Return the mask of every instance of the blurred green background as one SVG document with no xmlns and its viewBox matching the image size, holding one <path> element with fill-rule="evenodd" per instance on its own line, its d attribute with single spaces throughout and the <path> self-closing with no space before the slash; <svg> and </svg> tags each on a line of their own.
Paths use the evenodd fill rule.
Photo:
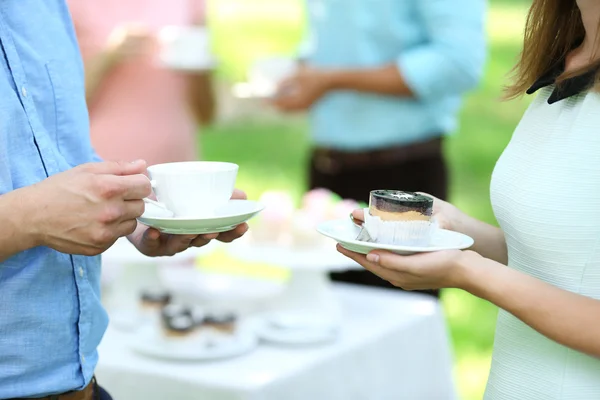
<svg viewBox="0 0 600 400">
<path fill-rule="evenodd" d="M 459 130 L 447 143 L 446 152 L 451 168 L 452 185 L 451 201 L 470 214 L 491 223 L 495 223 L 489 200 L 489 181 L 494 164 L 507 143 L 526 105 L 527 99 L 507 103 L 500 101 L 501 90 L 520 50 L 522 31 L 529 2 L 525 0 L 490 0 L 487 21 L 489 44 L 489 55 L 485 78 L 479 89 L 466 98 Z M 248 113 L 247 117 L 223 121 L 211 128 L 203 130 L 201 137 L 201 152 L 204 159 L 237 162 L 240 166 L 238 186 L 245 189 L 251 198 L 257 198 L 263 191 L 273 189 L 288 190 L 298 198 L 305 189 L 305 164 L 309 145 L 306 122 L 301 118 L 274 118 L 268 114 Z M 232 83 L 243 79 L 248 65 L 258 57 L 276 54 L 293 54 L 304 30 L 304 6 L 302 0 L 219 0 L 211 3 L 209 12 L 215 52 L 220 60 L 218 74 L 221 80 Z M 496 315 L 496 307 L 456 289 L 443 292 L 443 301 L 453 342 L 456 362 L 455 371 L 462 400 L 481 399 L 489 370 Z"/>
</svg>

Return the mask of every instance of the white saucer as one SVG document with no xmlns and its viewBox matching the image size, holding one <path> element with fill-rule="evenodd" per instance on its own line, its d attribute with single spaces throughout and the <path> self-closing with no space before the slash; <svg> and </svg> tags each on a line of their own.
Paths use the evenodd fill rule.
<svg viewBox="0 0 600 400">
<path fill-rule="evenodd" d="M 318 232 L 335 240 L 345 248 L 351 251 L 362 254 L 367 254 L 374 250 L 387 250 L 400 255 L 409 255 L 417 253 L 421 253 L 457 249 L 462 250 L 473 246 L 474 240 L 468 236 L 457 232 L 441 229 L 437 230 L 431 242 L 430 246 L 424 247 L 400 246 L 366 242 L 356 240 L 360 229 L 358 226 L 349 219 L 341 219 L 323 223 L 318 226 Z"/>
<path fill-rule="evenodd" d="M 169 69 L 174 71 L 191 73 L 198 72 L 206 72 L 210 71 L 215 70 L 218 65 L 215 60 L 209 58 L 201 62 L 194 62 L 194 63 L 177 60 L 171 60 L 166 58 L 161 60 L 161 66 Z"/>
<path fill-rule="evenodd" d="M 157 229 L 162 232 L 170 234 L 188 234 L 193 235 L 226 232 L 247 221 L 263 210 L 264 206 L 255 201 L 245 200 L 230 200 L 228 204 L 216 210 L 213 217 L 203 218 L 196 218 L 174 217 L 170 218 L 156 217 L 147 212 L 138 219 L 140 223 Z"/>
<path fill-rule="evenodd" d="M 131 342 L 132 349 L 142 355 L 159 359 L 191 361 L 206 361 L 231 358 L 243 355 L 255 349 L 259 343 L 256 336 L 248 330 L 242 330 L 232 335 L 218 334 L 213 334 L 209 331 L 194 333 L 188 338 L 166 338 L 156 327 L 152 326 L 141 330 Z"/>
</svg>

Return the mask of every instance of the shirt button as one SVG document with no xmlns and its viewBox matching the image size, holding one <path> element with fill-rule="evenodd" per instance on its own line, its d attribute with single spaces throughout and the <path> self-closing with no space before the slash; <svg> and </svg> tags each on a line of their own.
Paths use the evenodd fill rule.
<svg viewBox="0 0 600 400">
<path fill-rule="evenodd" d="M 21 90 L 23 97 L 27 97 L 28 92 L 27 91 L 26 87 L 24 85 Z"/>
<path fill-rule="evenodd" d="M 82 267 L 79 267 L 79 274 L 82 278 L 84 275 L 84 271 Z"/>
</svg>

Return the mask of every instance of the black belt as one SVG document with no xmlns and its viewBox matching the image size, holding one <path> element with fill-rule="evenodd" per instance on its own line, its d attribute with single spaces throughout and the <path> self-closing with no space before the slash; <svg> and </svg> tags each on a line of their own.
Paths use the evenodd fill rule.
<svg viewBox="0 0 600 400">
<path fill-rule="evenodd" d="M 313 156 L 312 161 L 315 168 L 320 171 L 326 173 L 334 173 L 348 170 L 391 165 L 404 163 L 413 160 L 426 158 L 438 155 L 442 153 L 442 149 L 443 141 L 441 137 L 436 138 L 423 142 L 414 143 L 400 146 L 392 146 L 381 149 L 358 152 L 341 151 L 334 149 L 318 147 L 313 150 Z"/>
</svg>

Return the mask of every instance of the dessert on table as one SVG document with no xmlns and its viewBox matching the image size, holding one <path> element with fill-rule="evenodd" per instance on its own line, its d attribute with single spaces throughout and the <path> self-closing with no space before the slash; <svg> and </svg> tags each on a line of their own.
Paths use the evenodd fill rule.
<svg viewBox="0 0 600 400">
<path fill-rule="evenodd" d="M 142 291 L 140 297 L 140 307 L 142 312 L 147 315 L 158 313 L 162 308 L 170 303 L 172 299 L 172 295 L 167 291 L 160 289 L 147 289 Z"/>
<path fill-rule="evenodd" d="M 296 207 L 290 194 L 283 191 L 269 191 L 264 193 L 258 201 L 266 207 L 261 215 L 254 220 L 248 235 L 248 240 L 257 245 L 275 245 L 300 250 L 327 247 L 328 241 L 316 232 L 316 226 L 325 221 L 343 218 L 348 218 L 352 211 L 361 207 L 358 202 L 348 199 L 342 199 L 331 191 L 324 189 L 315 189 L 308 192 L 301 198 L 300 207 Z"/>
<path fill-rule="evenodd" d="M 186 338 L 190 337 L 192 333 L 194 333 L 196 325 L 191 315 L 187 315 L 180 315 L 167 319 L 163 319 L 163 332 L 166 337 L 171 338 Z"/>
<path fill-rule="evenodd" d="M 204 327 L 209 327 L 221 333 L 232 334 L 235 330 L 237 322 L 237 316 L 232 313 L 208 313 L 204 319 L 203 323 Z"/>
</svg>

